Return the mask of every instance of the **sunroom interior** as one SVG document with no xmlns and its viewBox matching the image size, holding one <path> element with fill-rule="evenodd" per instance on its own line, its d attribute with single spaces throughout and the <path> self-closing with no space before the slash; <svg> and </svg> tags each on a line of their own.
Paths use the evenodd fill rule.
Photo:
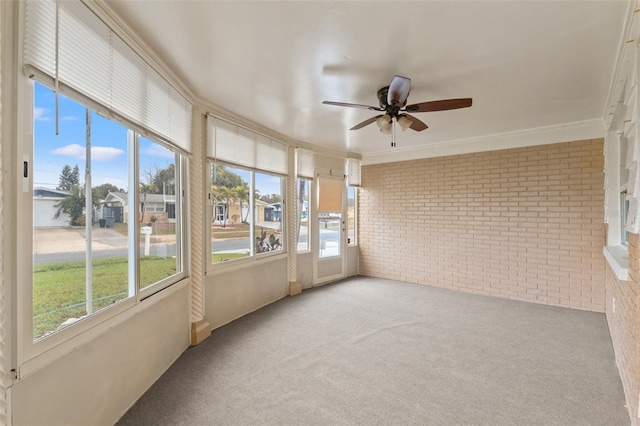
<svg viewBox="0 0 640 426">
<path fill-rule="evenodd" d="M 0 3 L 0 156 L 2 167 L 0 241 L 0 424 L 114 424 L 188 348 L 214 336 L 217 329 L 277 301 L 323 285 L 359 275 L 487 296 L 599 313 L 606 321 L 630 421 L 638 425 L 640 389 L 639 348 L 640 194 L 639 71 L 640 7 L 636 1 L 578 2 L 151 2 L 26 0 Z M 379 124 L 377 91 L 395 81 L 397 75 L 410 82 L 402 104 L 473 98 L 472 104 L 416 116 L 429 127 L 404 129 L 399 115 L 390 119 L 391 129 Z"/>
</svg>

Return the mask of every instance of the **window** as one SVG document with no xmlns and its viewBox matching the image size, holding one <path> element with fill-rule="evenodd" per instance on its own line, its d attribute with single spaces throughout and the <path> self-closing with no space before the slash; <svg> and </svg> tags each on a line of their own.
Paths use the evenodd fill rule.
<svg viewBox="0 0 640 426">
<path fill-rule="evenodd" d="M 138 204 L 140 208 L 136 210 L 139 229 L 137 234 L 140 247 L 139 252 L 141 257 L 140 266 L 140 288 L 146 288 L 161 280 L 181 271 L 180 245 L 176 244 L 180 239 L 181 232 L 178 219 L 181 215 L 179 191 L 179 179 L 177 173 L 179 166 L 179 156 L 157 143 L 145 137 L 139 137 L 138 143 L 139 151 L 139 171 L 140 177 L 137 185 L 138 191 Z"/>
<path fill-rule="evenodd" d="M 297 178 L 297 226 L 297 252 L 306 252 L 310 250 L 309 231 L 309 197 L 311 180 L 307 179 Z"/>
<path fill-rule="evenodd" d="M 33 239 L 32 298 L 31 309 L 33 341 L 38 340 L 137 295 L 141 298 L 183 278 L 181 232 L 180 161 L 181 157 L 153 140 L 140 137 L 124 125 L 101 116 L 80 103 L 60 94 L 59 101 L 59 135 L 55 131 L 55 94 L 50 88 L 34 82 L 33 124 L 32 235 Z M 144 209 L 144 203 L 155 205 L 153 215 Z M 132 175 L 132 170 L 141 170 L 141 176 Z"/>
<path fill-rule="evenodd" d="M 357 210 L 357 187 L 352 186 L 348 186 L 347 189 L 347 241 L 348 245 L 353 245 L 357 244 L 356 234 L 357 224 L 356 220 Z"/>
<path fill-rule="evenodd" d="M 251 214 L 252 203 L 250 199 L 250 192 L 251 172 L 247 170 L 215 163 L 211 165 L 211 204 L 212 208 L 211 223 L 212 251 L 212 263 L 218 263 L 250 256 L 252 248 L 251 239 L 251 230 L 255 215 Z"/>
<path fill-rule="evenodd" d="M 285 182 L 284 176 L 288 174 L 288 146 L 271 138 L 213 116 L 207 116 L 207 150 L 211 166 L 211 212 L 212 264 L 218 264 L 240 258 L 264 256 L 284 252 L 283 224 L 286 220 L 283 195 Z"/>
<path fill-rule="evenodd" d="M 619 182 L 620 194 L 620 202 L 619 206 L 620 216 L 620 220 L 621 244 L 627 245 L 628 241 L 627 223 L 627 219 L 629 208 L 629 203 L 627 199 L 627 190 L 630 174 L 627 166 L 628 142 L 627 136 L 623 133 L 620 138 L 619 155 L 619 174 L 620 178 Z"/>
<path fill-rule="evenodd" d="M 266 253 L 282 252 L 284 244 L 282 228 L 284 219 L 283 188 L 284 180 L 281 176 L 254 171 L 215 162 L 211 164 L 211 217 L 212 263 L 215 264 Z"/>
<path fill-rule="evenodd" d="M 282 236 L 283 206 L 283 199 L 282 195 L 283 179 L 279 176 L 256 172 L 254 175 L 255 181 L 254 198 L 255 226 L 255 236 L 256 242 L 255 249 L 255 253 L 261 253 L 282 251 L 284 242 Z"/>
<path fill-rule="evenodd" d="M 620 194 L 620 201 L 621 223 L 621 228 L 620 226 L 621 234 L 621 243 L 624 245 L 628 245 L 628 236 L 629 232 L 626 230 L 626 226 L 629 208 L 629 201 L 627 197 L 627 191 L 625 188 Z"/>
</svg>

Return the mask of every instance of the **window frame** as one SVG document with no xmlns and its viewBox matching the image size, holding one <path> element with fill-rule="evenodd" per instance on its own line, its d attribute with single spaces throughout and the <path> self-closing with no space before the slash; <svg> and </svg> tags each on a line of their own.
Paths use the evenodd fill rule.
<svg viewBox="0 0 640 426">
<path fill-rule="evenodd" d="M 346 193 L 347 201 L 346 205 L 347 211 L 346 225 L 347 231 L 347 236 L 346 234 L 347 242 L 347 247 L 352 246 L 358 246 L 358 194 L 359 188 L 358 186 L 348 185 Z M 353 241 L 350 241 L 349 234 L 350 229 L 349 226 L 349 191 L 350 187 L 354 189 L 354 198 L 353 220 L 354 218 L 353 227 Z"/>
<path fill-rule="evenodd" d="M 182 283 L 186 285 L 188 261 L 185 250 L 187 242 L 185 238 L 188 217 L 184 194 L 188 184 L 186 172 L 188 159 L 176 148 L 140 132 L 140 128 L 118 116 L 114 117 L 102 106 L 65 86 L 59 86 L 59 93 L 90 110 L 136 133 L 134 145 L 135 156 L 127 159 L 129 169 L 135 162 L 135 172 L 134 179 L 137 185 L 140 181 L 138 170 L 140 158 L 138 154 L 138 135 L 143 136 L 175 153 L 175 168 L 180 194 L 176 199 L 176 246 L 177 255 L 181 265 L 181 271 L 140 289 L 139 244 L 133 249 L 136 254 L 136 267 L 135 294 L 127 297 L 50 334 L 33 339 L 33 269 L 34 236 L 33 223 L 33 203 L 34 177 L 31 171 L 27 176 L 17 180 L 18 205 L 17 242 L 19 257 L 16 274 L 18 281 L 25 284 L 18 287 L 17 296 L 18 301 L 17 310 L 17 361 L 23 374 L 39 368 L 77 344 L 90 338 L 102 329 L 101 324 L 119 317 L 124 321 L 129 317 L 126 313 L 154 295 L 160 293 L 166 293 L 169 289 Z M 34 162 L 34 132 L 35 84 L 39 84 L 53 91 L 49 81 L 36 75 L 28 76 L 21 74 L 18 78 L 18 134 L 17 141 L 31 141 L 23 144 L 15 143 L 18 157 L 21 161 L 19 170 L 22 174 L 22 161 L 32 170 Z M 136 231 L 139 236 L 140 228 L 136 220 Z M 136 190 L 135 200 L 139 202 Z"/>
<path fill-rule="evenodd" d="M 249 167 L 234 164 L 224 161 L 208 158 L 206 162 L 208 173 L 206 173 L 206 182 L 208 205 L 205 216 L 207 227 L 206 233 L 207 243 L 207 247 L 206 256 L 208 257 L 206 270 L 208 275 L 214 275 L 250 265 L 287 257 L 288 253 L 287 239 L 286 235 L 287 231 L 286 226 L 288 218 L 286 212 L 286 189 L 287 181 L 286 177 L 277 173 L 254 169 Z M 214 164 L 220 165 L 242 170 L 249 172 L 249 194 L 254 196 L 249 197 L 249 209 L 252 216 L 249 241 L 250 241 L 250 248 L 249 255 L 244 257 L 216 263 L 213 262 L 213 237 L 211 227 L 213 211 L 213 198 L 211 192 L 212 173 Z M 280 239 L 282 246 L 281 250 L 260 253 L 256 253 L 255 246 L 255 242 L 257 233 L 255 221 L 253 217 L 255 210 L 255 173 L 274 176 L 280 178 L 280 187 L 282 199 L 282 214 L 280 222 L 282 235 Z"/>
<path fill-rule="evenodd" d="M 296 201 L 298 200 L 299 190 L 299 183 L 302 179 L 308 184 L 305 191 L 308 199 L 307 202 L 307 245 L 306 249 L 302 250 L 299 249 L 299 243 L 296 237 L 296 253 L 302 254 L 311 252 L 312 243 L 311 226 L 311 204 L 310 206 L 311 201 L 312 185 L 314 181 L 313 179 L 306 177 L 302 177 L 298 176 L 296 179 Z M 301 217 L 301 212 L 298 211 L 298 204 L 297 202 L 295 207 L 296 213 L 296 228 L 298 225 L 298 218 Z"/>
</svg>

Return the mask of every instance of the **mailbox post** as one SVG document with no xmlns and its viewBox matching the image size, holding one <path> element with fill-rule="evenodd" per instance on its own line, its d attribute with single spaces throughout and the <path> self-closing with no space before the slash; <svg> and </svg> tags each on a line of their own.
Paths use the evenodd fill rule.
<svg viewBox="0 0 640 426">
<path fill-rule="evenodd" d="M 140 230 L 141 234 L 145 235 L 145 239 L 144 254 L 145 256 L 149 256 L 150 248 L 150 237 L 152 233 L 152 227 L 148 226 L 144 226 L 140 228 Z"/>
</svg>

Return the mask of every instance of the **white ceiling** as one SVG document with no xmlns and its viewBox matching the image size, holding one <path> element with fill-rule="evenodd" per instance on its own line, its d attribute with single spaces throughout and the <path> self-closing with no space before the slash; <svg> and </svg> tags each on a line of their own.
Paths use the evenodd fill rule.
<svg viewBox="0 0 640 426">
<path fill-rule="evenodd" d="M 579 128 L 603 117 L 629 4 L 625 1 L 343 1 L 128 1 L 106 0 L 107 5 L 199 99 L 294 140 L 331 149 L 392 158 L 393 151 L 441 145 L 448 142 L 505 134 L 520 135 L 537 128 Z M 347 129 L 376 114 L 372 111 L 323 105 L 323 100 L 377 105 L 376 90 L 389 84 L 395 73 L 413 79 L 409 103 L 461 97 L 473 97 L 472 108 L 415 115 L 430 126 L 424 132 L 398 132 L 396 149 L 390 147 L 390 136 L 381 134 L 375 124 L 353 132 Z"/>
</svg>

